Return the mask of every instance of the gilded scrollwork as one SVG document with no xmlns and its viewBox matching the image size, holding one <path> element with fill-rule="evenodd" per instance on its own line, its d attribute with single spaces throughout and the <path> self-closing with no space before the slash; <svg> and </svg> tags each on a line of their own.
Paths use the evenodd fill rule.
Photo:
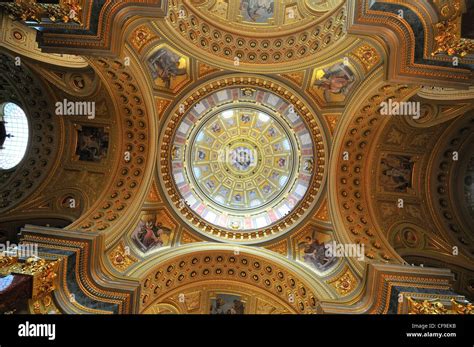
<svg viewBox="0 0 474 347">
<path fill-rule="evenodd" d="M 36 300 L 31 300 L 29 304 L 29 310 L 31 314 L 61 314 L 61 310 L 59 309 L 54 301 L 53 294 L 49 294 L 45 296 Z"/>
<path fill-rule="evenodd" d="M 40 258 L 35 258 L 31 257 L 21 261 L 17 256 L 0 255 L 0 274 L 5 275 L 16 274 L 30 276 L 32 277 L 32 300 L 37 300 L 51 293 L 56 288 L 55 283 L 57 276 L 58 269 L 60 261 L 58 260 L 48 260 Z"/>
<path fill-rule="evenodd" d="M 474 40 L 471 39 L 461 38 L 459 33 L 460 31 L 459 25 L 451 20 L 447 20 L 436 24 L 435 27 L 437 31 L 437 35 L 435 37 L 435 48 L 432 54 L 433 56 L 439 54 L 446 54 L 450 56 L 454 55 L 462 57 L 473 54 L 474 52 Z"/>
<path fill-rule="evenodd" d="M 9 3 L 0 5 L 7 14 L 13 19 L 25 21 L 34 21 L 40 24 L 46 18 L 55 23 L 70 23 L 82 24 L 82 1 L 63 1 L 59 4 L 42 4 L 32 0 L 21 0 L 13 3 Z"/>
<path fill-rule="evenodd" d="M 451 306 L 450 308 L 447 304 L 435 299 L 431 300 L 418 300 L 411 297 L 407 298 L 409 304 L 408 309 L 408 314 L 433 314 L 437 315 L 442 314 L 474 314 L 474 308 L 471 302 L 467 302 L 461 303 L 456 301 L 454 298 L 450 300 Z"/>
<path fill-rule="evenodd" d="M 474 40 L 461 37 L 461 17 L 463 13 L 463 6 L 461 0 L 446 1 L 442 0 L 435 0 L 434 4 L 440 15 L 441 21 L 434 25 L 435 31 L 435 38 L 434 36 L 435 46 L 432 55 L 442 54 L 453 55 L 463 57 L 474 53 Z"/>
<path fill-rule="evenodd" d="M 122 272 L 127 270 L 131 266 L 139 260 L 135 256 L 131 255 L 130 247 L 125 245 L 125 244 L 122 240 L 117 246 L 110 251 L 108 256 L 111 262 L 116 269 Z"/>
<path fill-rule="evenodd" d="M 469 57 L 472 52 L 472 40 L 460 38 L 460 1 L 447 1 L 437 1 L 436 6 L 442 6 L 442 14 L 436 19 L 440 22 L 433 22 L 433 18 L 427 16 L 427 11 L 423 8 L 427 3 L 419 2 L 404 3 L 392 1 L 376 1 L 363 0 L 355 2 L 355 11 L 354 20 L 349 25 L 348 31 L 355 34 L 367 33 L 374 38 L 384 36 L 391 52 L 388 56 L 389 73 L 392 79 L 405 83 L 409 81 L 438 86 L 449 86 L 468 87 L 472 82 L 473 78 L 472 71 L 462 68 L 461 62 L 471 63 L 473 61 Z M 458 64 L 451 64 L 452 69 L 446 70 L 446 61 L 452 62 L 450 55 L 457 55 L 461 58 Z M 408 21 L 407 13 L 412 15 Z M 432 79 L 436 79 L 436 83 L 432 83 Z M 449 57 L 442 57 L 445 53 Z M 415 52 L 424 52 L 420 54 Z"/>
</svg>

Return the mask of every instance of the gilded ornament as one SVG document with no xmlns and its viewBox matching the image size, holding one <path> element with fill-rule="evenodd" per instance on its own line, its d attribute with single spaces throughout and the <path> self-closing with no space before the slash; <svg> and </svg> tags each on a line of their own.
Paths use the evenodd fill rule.
<svg viewBox="0 0 474 347">
<path fill-rule="evenodd" d="M 469 302 L 465 303 L 458 303 L 454 298 L 452 300 L 451 298 L 452 307 L 451 309 L 454 313 L 459 314 L 474 314 L 474 308 L 473 304 Z"/>
<path fill-rule="evenodd" d="M 356 278 L 354 276 L 351 271 L 347 268 L 343 275 L 338 278 L 334 280 L 329 281 L 328 283 L 332 285 L 340 295 L 346 295 L 348 294 L 355 289 L 357 282 Z"/>
<path fill-rule="evenodd" d="M 121 270 L 119 271 L 124 271 L 139 260 L 130 254 L 130 251 L 128 247 L 127 248 L 122 240 L 109 254 L 109 258 L 116 269 Z"/>
<path fill-rule="evenodd" d="M 435 51 L 431 53 L 433 57 L 438 54 L 447 54 L 450 56 L 458 56 L 463 57 L 474 53 L 474 40 L 469 39 L 461 38 L 459 33 L 460 29 L 458 25 L 455 21 L 451 20 L 446 20 L 436 24 L 435 27 L 437 31 L 437 35 L 435 37 Z"/>
<path fill-rule="evenodd" d="M 429 300 L 417 300 L 407 296 L 408 304 L 408 313 L 411 314 L 474 314 L 473 306 L 472 303 L 467 302 L 465 303 L 458 303 L 453 297 L 450 301 L 451 303 L 451 307 L 446 307 L 439 299 Z"/>
<path fill-rule="evenodd" d="M 150 28 L 146 26 L 140 26 L 140 27 L 136 29 L 132 35 L 132 37 L 131 41 L 135 49 L 139 50 L 148 42 L 153 38 L 157 36 L 152 33 L 152 32 Z"/>
<path fill-rule="evenodd" d="M 78 1 L 74 1 L 64 2 L 60 4 L 40 4 L 33 0 L 21 0 L 14 3 L 0 4 L 0 8 L 3 8 L 12 20 L 33 21 L 41 24 L 44 18 L 48 18 L 51 22 L 58 23 L 68 23 L 72 22 L 78 24 L 82 24 L 81 20 L 82 14 L 82 7 Z"/>
<path fill-rule="evenodd" d="M 354 53 L 357 58 L 363 63 L 366 70 L 370 70 L 373 67 L 379 62 L 380 58 L 380 57 L 377 52 L 376 49 L 368 45 L 364 45 L 357 48 L 357 49 Z"/>
<path fill-rule="evenodd" d="M 10 256 L 8 256 L 4 254 L 0 254 L 0 274 L 5 274 L 5 271 L 8 271 L 9 267 L 14 264 L 17 263 L 18 259 L 18 258 Z"/>
</svg>

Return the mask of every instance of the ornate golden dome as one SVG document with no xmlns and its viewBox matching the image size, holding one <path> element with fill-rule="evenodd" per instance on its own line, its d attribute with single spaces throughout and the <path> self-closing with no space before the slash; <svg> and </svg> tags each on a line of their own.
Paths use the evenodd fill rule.
<svg viewBox="0 0 474 347">
<path fill-rule="evenodd" d="M 459 304 L 474 297 L 473 149 L 474 145 L 474 44 L 470 22 L 473 6 L 466 0 L 403 1 L 387 0 L 145 0 L 141 1 L 79 0 L 44 1 L 18 0 L 0 3 L 0 105 L 18 105 L 24 112 L 23 122 L 6 119 L 0 141 L 9 146 L 7 134 L 23 135 L 22 147 L 0 148 L 0 252 L 7 241 L 38 247 L 34 256 L 23 257 L 0 253 L 0 285 L 14 295 L 22 291 L 3 276 L 23 276 L 22 289 L 31 294 L 23 304 L 30 313 L 301 313 L 379 313 L 472 312 L 472 304 Z M 20 308 L 19 301 L 2 302 L 3 288 L 0 292 L 0 312 Z M 60 110 L 72 104 L 71 113 Z"/>
<path fill-rule="evenodd" d="M 165 186 L 171 181 L 174 187 L 167 190 L 169 198 L 186 222 L 200 231 L 219 230 L 218 234 L 208 233 L 213 238 L 247 242 L 258 242 L 276 236 L 290 227 L 284 220 L 289 215 L 295 216 L 295 222 L 305 215 L 305 211 L 314 205 L 318 189 L 315 185 L 323 179 L 325 150 L 322 137 L 315 119 L 315 113 L 295 100 L 296 96 L 278 86 L 274 91 L 267 85 L 258 86 L 251 80 L 242 80 L 236 85 L 227 80 L 217 82 L 223 87 L 208 92 L 196 99 L 185 100 L 176 106 L 175 115 L 179 118 L 172 117 L 168 124 L 173 126 L 173 135 L 164 137 L 163 148 L 167 148 L 168 162 L 162 162 L 162 172 L 167 172 L 167 167 L 171 168 L 171 174 L 162 176 Z M 196 224 L 184 218 L 190 214 L 201 221 Z"/>
</svg>

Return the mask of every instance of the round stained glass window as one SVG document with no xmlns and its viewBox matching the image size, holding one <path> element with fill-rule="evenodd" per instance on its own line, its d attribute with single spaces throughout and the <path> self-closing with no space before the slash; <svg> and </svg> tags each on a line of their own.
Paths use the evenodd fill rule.
<svg viewBox="0 0 474 347">
<path fill-rule="evenodd" d="M 25 155 L 28 144 L 29 130 L 27 118 L 22 108 L 16 104 L 11 102 L 8 102 L 0 105 L 0 169 L 6 170 L 14 167 L 18 165 Z"/>
</svg>

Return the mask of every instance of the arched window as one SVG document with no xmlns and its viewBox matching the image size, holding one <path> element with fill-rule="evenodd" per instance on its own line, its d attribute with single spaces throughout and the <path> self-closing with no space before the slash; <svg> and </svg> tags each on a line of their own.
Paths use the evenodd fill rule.
<svg viewBox="0 0 474 347">
<path fill-rule="evenodd" d="M 11 102 L 7 102 L 0 105 L 0 169 L 6 170 L 15 167 L 20 163 L 24 156 L 27 148 L 29 135 L 29 130 L 27 118 L 22 108 L 16 104 Z"/>
</svg>

